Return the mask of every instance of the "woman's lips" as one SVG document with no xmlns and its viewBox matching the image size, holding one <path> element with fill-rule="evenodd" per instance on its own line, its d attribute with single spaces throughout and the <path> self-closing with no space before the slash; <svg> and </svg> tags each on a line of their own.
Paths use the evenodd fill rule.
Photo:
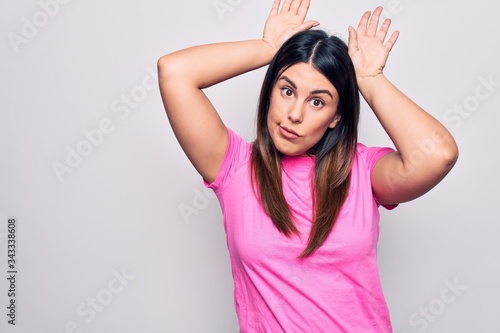
<svg viewBox="0 0 500 333">
<path fill-rule="evenodd" d="M 279 126 L 279 128 L 281 135 L 288 139 L 295 139 L 300 137 L 300 135 L 293 130 L 283 126 Z"/>
</svg>

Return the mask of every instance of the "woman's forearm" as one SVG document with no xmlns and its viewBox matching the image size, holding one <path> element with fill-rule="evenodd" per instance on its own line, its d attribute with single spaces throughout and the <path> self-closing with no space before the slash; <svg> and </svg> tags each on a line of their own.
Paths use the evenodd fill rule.
<svg viewBox="0 0 500 333">
<path fill-rule="evenodd" d="M 380 74 L 374 77 L 363 78 L 358 80 L 359 87 L 363 96 L 374 112 L 396 147 L 407 170 L 414 172 L 417 166 L 421 169 L 425 169 L 435 172 L 448 172 L 455 162 L 458 155 L 458 150 L 454 139 L 445 127 L 431 115 L 421 108 L 391 83 L 384 75 Z"/>
<path fill-rule="evenodd" d="M 262 40 L 246 40 L 248 41 L 229 42 L 203 45 L 193 47 L 172 53 L 164 56 L 159 59 L 158 64 L 160 80 L 164 76 L 176 76 L 184 82 L 190 82 L 199 89 L 203 89 L 244 73 L 257 69 L 270 63 L 275 52 L 271 46 L 266 42 Z"/>
</svg>

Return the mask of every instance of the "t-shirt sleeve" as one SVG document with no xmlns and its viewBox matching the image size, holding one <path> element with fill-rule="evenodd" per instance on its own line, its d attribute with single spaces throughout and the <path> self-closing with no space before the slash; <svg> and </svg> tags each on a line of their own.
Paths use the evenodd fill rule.
<svg viewBox="0 0 500 333">
<path fill-rule="evenodd" d="M 244 164 L 248 162 L 249 156 L 251 151 L 251 147 L 249 143 L 244 140 L 238 135 L 230 129 L 228 127 L 228 137 L 229 137 L 227 150 L 222 164 L 217 175 L 215 180 L 210 184 L 204 180 L 203 181 L 205 186 L 215 191 L 219 189 L 232 174 Z"/>
<path fill-rule="evenodd" d="M 369 171 L 370 176 L 376 164 L 381 158 L 390 153 L 395 151 L 394 149 L 387 147 L 368 147 L 358 142 L 358 152 L 365 164 Z M 399 205 L 382 205 L 386 209 L 391 210 L 397 207 Z M 379 207 L 381 205 L 375 198 Z"/>
</svg>

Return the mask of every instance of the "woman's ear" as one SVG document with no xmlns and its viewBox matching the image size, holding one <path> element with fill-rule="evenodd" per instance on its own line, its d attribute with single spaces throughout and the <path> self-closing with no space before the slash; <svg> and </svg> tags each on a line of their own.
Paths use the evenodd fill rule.
<svg viewBox="0 0 500 333">
<path fill-rule="evenodd" d="M 341 117 L 338 113 L 336 114 L 335 115 L 333 121 L 330 123 L 328 127 L 331 129 L 335 128 L 336 124 L 337 125 L 341 118 Z"/>
</svg>

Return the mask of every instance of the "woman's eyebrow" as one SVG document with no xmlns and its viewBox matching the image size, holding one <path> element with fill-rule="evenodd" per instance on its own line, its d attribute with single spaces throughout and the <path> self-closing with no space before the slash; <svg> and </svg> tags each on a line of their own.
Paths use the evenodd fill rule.
<svg viewBox="0 0 500 333">
<path fill-rule="evenodd" d="M 317 94 L 326 94 L 330 96 L 330 98 L 334 99 L 333 98 L 333 96 L 329 90 L 313 90 L 315 91 L 311 91 L 311 93 L 312 95 Z"/>
<path fill-rule="evenodd" d="M 288 82 L 294 89 L 297 89 L 297 87 L 295 83 L 289 78 L 287 76 L 283 76 L 278 80 L 284 80 Z"/>
<path fill-rule="evenodd" d="M 310 92 L 311 95 L 320 94 L 326 94 L 330 96 L 333 100 L 333 96 L 332 93 L 328 90 L 315 90 Z M 297 90 L 297 86 L 296 85 L 291 79 L 286 76 L 282 76 L 279 80 L 284 80 L 290 84 L 295 90 Z"/>
</svg>

